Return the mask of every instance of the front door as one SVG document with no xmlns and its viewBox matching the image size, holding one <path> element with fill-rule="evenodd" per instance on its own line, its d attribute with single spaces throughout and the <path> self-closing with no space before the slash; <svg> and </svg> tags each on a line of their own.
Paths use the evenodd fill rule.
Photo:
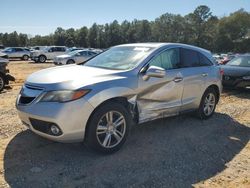
<svg viewBox="0 0 250 188">
<path fill-rule="evenodd" d="M 181 73 L 178 68 L 180 61 L 179 48 L 174 48 L 172 49 L 168 49 L 158 54 L 151 59 L 146 67 L 155 66 L 160 67 L 165 70 L 165 76 L 161 78 L 151 77 L 147 80 L 143 79 L 144 73 L 140 73 L 139 78 L 137 99 L 136 100 L 139 112 L 139 123 L 146 121 L 178 114 L 180 109 L 183 89 L 183 77 Z"/>
</svg>

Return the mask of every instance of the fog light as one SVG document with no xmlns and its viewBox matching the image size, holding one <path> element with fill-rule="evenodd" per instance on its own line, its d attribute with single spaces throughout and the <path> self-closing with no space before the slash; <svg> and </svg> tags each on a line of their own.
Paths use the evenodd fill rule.
<svg viewBox="0 0 250 188">
<path fill-rule="evenodd" d="M 60 132 L 60 130 L 57 126 L 53 125 L 52 125 L 50 129 L 51 129 L 51 131 L 54 135 L 58 135 Z"/>
</svg>

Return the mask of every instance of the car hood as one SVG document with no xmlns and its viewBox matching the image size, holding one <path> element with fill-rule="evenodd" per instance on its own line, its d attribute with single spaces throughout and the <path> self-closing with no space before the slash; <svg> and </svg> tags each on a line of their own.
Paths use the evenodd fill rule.
<svg viewBox="0 0 250 188">
<path fill-rule="evenodd" d="M 250 67 L 240 67 L 236 66 L 224 65 L 226 66 L 221 66 L 221 67 L 224 71 L 224 75 L 229 76 L 241 76 L 250 75 Z"/>
<path fill-rule="evenodd" d="M 26 83 L 32 85 L 45 88 L 45 89 L 49 90 L 72 89 L 77 89 L 94 84 L 100 83 L 106 81 L 118 79 L 123 79 L 124 77 L 118 74 L 122 71 L 112 70 L 110 70 L 98 68 L 79 65 L 65 65 L 67 66 L 55 67 L 42 70 L 41 70 L 32 74 L 27 78 Z"/>
</svg>

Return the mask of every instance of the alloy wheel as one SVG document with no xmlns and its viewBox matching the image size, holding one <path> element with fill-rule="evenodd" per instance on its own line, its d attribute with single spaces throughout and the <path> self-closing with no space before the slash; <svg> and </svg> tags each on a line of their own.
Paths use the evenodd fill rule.
<svg viewBox="0 0 250 188">
<path fill-rule="evenodd" d="M 122 140 L 123 139 L 126 132 L 126 122 L 125 118 L 120 112 L 116 111 L 108 111 L 107 113 L 102 116 L 97 126 L 96 133 L 97 139 L 99 143 L 100 144 L 105 148 L 112 148 L 119 144 Z"/>
<path fill-rule="evenodd" d="M 212 114 L 214 110 L 216 102 L 215 99 L 215 95 L 212 93 L 208 93 L 208 95 L 206 96 L 203 108 L 203 110 L 206 116 L 208 116 Z"/>
</svg>

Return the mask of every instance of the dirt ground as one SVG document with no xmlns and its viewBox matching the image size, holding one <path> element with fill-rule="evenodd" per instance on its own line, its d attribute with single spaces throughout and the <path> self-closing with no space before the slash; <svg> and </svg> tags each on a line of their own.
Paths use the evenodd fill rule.
<svg viewBox="0 0 250 188">
<path fill-rule="evenodd" d="M 15 83 L 11 83 L 11 87 L 0 94 L 0 187 L 223 187 L 227 188 L 234 187 L 250 187 L 250 91 L 238 91 L 228 90 L 223 92 L 214 116 L 208 120 L 202 121 L 189 114 L 155 121 L 133 127 L 126 143 L 120 151 L 112 155 L 101 155 L 88 150 L 82 143 L 70 144 L 64 144 L 52 142 L 35 135 L 24 127 L 18 118 L 15 106 L 15 99 L 27 75 L 41 69 L 53 66 L 51 63 L 37 64 L 19 61 L 12 61 L 8 66 L 12 75 L 16 77 Z"/>
</svg>

